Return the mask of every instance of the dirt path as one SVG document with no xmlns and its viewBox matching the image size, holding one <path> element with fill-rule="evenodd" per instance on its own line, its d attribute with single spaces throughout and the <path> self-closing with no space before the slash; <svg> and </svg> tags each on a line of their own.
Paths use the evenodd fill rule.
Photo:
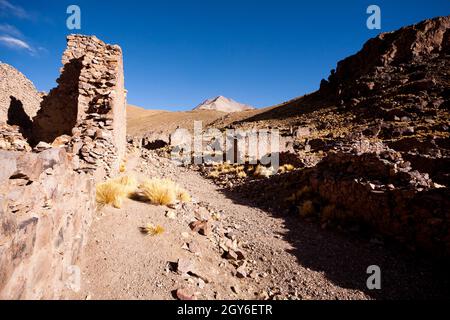
<svg viewBox="0 0 450 320">
<path fill-rule="evenodd" d="M 139 177 L 163 177 L 172 179 L 187 189 L 193 197 L 193 203 L 177 207 L 173 211 L 167 208 L 127 199 L 122 209 L 103 208 L 94 219 L 83 261 L 81 290 L 74 298 L 85 299 L 174 299 L 176 290 L 181 288 L 200 299 L 359 299 L 386 298 L 427 298 L 448 296 L 448 289 L 442 281 L 442 272 L 432 265 L 399 253 L 395 249 L 322 229 L 318 226 L 306 223 L 295 217 L 269 213 L 252 206 L 238 196 L 225 195 L 211 182 L 201 177 L 198 173 L 174 166 L 169 160 L 153 155 L 144 161 L 136 156 L 131 156 L 128 165 Z M 220 215 L 220 220 L 213 223 L 209 235 L 205 236 L 192 232 L 188 224 L 200 213 Z M 220 245 L 227 237 L 238 240 L 238 245 L 244 254 L 244 259 L 236 261 L 223 257 Z M 366 286 L 366 268 L 371 265 L 379 265 L 382 271 L 382 290 L 369 291 Z M 161 236 L 143 236 L 138 229 L 148 223 L 164 226 L 165 231 Z M 168 218 L 174 211 L 177 216 L 173 219 Z M 189 274 L 182 274 L 183 268 Z"/>
</svg>

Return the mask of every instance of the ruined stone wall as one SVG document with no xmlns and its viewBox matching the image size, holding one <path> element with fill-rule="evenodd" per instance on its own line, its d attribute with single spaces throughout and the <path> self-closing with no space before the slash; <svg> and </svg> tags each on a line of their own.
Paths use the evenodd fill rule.
<svg viewBox="0 0 450 320">
<path fill-rule="evenodd" d="M 122 54 L 121 47 L 113 45 L 108 45 L 99 40 L 95 36 L 91 37 L 73 35 L 68 37 L 68 47 L 63 57 L 63 63 L 82 58 L 82 68 L 79 80 L 78 115 L 77 125 L 73 132 L 73 153 L 80 155 L 80 169 L 86 171 L 93 171 L 99 166 L 105 169 L 107 174 L 117 171 L 126 147 L 126 95 L 124 87 L 124 80 Z"/>
<path fill-rule="evenodd" d="M 26 126 L 31 126 L 31 118 L 35 116 L 40 106 L 41 96 L 36 89 L 32 82 L 29 80 L 21 73 L 10 65 L 0 62 L 0 124 L 8 123 L 11 125 L 17 125 L 22 124 Z"/>
<path fill-rule="evenodd" d="M 126 92 L 124 88 L 122 53 L 120 47 L 105 44 L 94 36 L 70 35 L 68 39 L 68 46 L 63 56 L 61 74 L 57 81 L 58 86 L 42 99 L 36 100 L 35 93 L 30 86 L 20 84 L 27 78 L 8 77 L 5 82 L 0 79 L 1 88 L 17 88 L 22 95 L 13 100 L 15 108 L 6 118 L 20 119 L 19 123 L 2 123 L 2 114 L 0 109 L 0 299 L 58 299 L 66 289 L 77 289 L 77 264 L 81 256 L 92 214 L 95 209 L 95 183 L 109 175 L 118 172 L 120 162 L 126 150 Z M 28 108 L 28 101 L 40 102 L 40 110 Z M 24 104 L 20 105 L 15 100 L 19 100 Z"/>
<path fill-rule="evenodd" d="M 75 172 L 71 164 L 71 155 L 66 153 L 64 148 L 51 148 L 40 153 L 0 151 L 0 299 L 48 299 L 59 298 L 64 290 L 71 288 L 76 289 L 76 270 L 86 238 L 92 215 L 95 209 L 95 188 L 92 176 Z"/>
<path fill-rule="evenodd" d="M 63 135 L 73 136 L 68 146 L 68 151 L 73 153 L 78 157 L 79 171 L 92 172 L 100 168 L 105 170 L 108 175 L 117 170 L 126 148 L 126 93 L 124 87 L 124 79 L 122 55 L 122 51 L 119 46 L 106 44 L 93 36 L 71 35 L 68 38 L 68 45 L 62 59 L 63 65 L 57 87 L 45 98 L 41 109 L 33 120 L 33 131 L 35 142 L 44 141 L 51 144 L 56 137 Z"/>
</svg>

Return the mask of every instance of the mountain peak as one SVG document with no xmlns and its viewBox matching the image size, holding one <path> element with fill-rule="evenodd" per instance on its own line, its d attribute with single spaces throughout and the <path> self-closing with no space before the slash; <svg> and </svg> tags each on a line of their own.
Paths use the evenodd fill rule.
<svg viewBox="0 0 450 320">
<path fill-rule="evenodd" d="M 254 108 L 248 105 L 237 102 L 232 99 L 220 95 L 216 97 L 206 100 L 196 107 L 194 110 L 212 110 L 230 113 L 233 112 L 237 112 L 254 109 Z"/>
</svg>

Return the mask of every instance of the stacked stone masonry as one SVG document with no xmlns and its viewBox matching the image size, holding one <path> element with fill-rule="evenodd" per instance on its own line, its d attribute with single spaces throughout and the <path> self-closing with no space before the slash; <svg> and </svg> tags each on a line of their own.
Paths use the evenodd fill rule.
<svg viewBox="0 0 450 320">
<path fill-rule="evenodd" d="M 38 140 L 50 143 L 57 137 L 63 135 L 68 135 L 72 137 L 69 146 L 69 152 L 77 155 L 78 171 L 92 172 L 101 167 L 109 174 L 117 170 L 126 148 L 126 93 L 124 87 L 122 52 L 120 46 L 108 45 L 93 36 L 69 35 L 68 40 L 68 46 L 62 58 L 64 66 L 61 72 L 61 76 L 58 80 L 59 86 L 50 93 L 43 107 L 38 113 L 34 126 Z M 55 127 L 55 122 L 65 126 L 66 127 Z M 72 75 L 66 78 L 66 74 Z M 60 111 L 54 111 L 59 107 Z"/>
<path fill-rule="evenodd" d="M 0 125 L 8 123 L 9 125 L 30 124 L 31 120 L 36 114 L 40 106 L 41 100 L 41 94 L 36 89 L 32 82 L 28 79 L 20 72 L 7 64 L 0 62 Z"/>
<path fill-rule="evenodd" d="M 46 95 L 38 93 L 31 82 L 15 69 L 5 64 L 0 64 L 0 193 L 0 299 L 57 299 L 65 296 L 65 290 L 76 290 L 79 283 L 78 265 L 95 206 L 95 183 L 117 173 L 126 149 L 126 93 L 125 88 L 121 47 L 105 44 L 94 36 L 69 35 L 67 48 L 62 59 L 63 65 L 57 86 Z"/>
</svg>

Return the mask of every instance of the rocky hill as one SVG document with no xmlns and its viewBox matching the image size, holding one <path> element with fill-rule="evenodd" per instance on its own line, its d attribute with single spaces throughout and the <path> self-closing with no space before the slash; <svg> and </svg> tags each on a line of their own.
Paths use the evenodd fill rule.
<svg viewBox="0 0 450 320">
<path fill-rule="evenodd" d="M 328 80 L 323 80 L 318 91 L 242 120 L 235 121 L 232 126 L 237 128 L 270 127 L 279 128 L 292 146 L 292 150 L 305 170 L 291 174 L 291 178 L 271 179 L 263 183 L 246 183 L 237 189 L 239 194 L 248 194 L 269 206 L 290 206 L 295 209 L 307 206 L 326 224 L 333 224 L 337 221 L 357 221 L 387 236 L 401 241 L 412 247 L 418 247 L 441 254 L 450 254 L 450 241 L 448 207 L 450 175 L 450 17 L 438 17 L 392 32 L 382 34 L 366 43 L 360 52 L 338 63 L 336 70 L 332 70 Z M 276 194 L 290 198 L 293 190 L 307 188 L 308 192 L 299 197 L 294 197 L 293 203 L 275 203 L 260 194 Z"/>
</svg>

